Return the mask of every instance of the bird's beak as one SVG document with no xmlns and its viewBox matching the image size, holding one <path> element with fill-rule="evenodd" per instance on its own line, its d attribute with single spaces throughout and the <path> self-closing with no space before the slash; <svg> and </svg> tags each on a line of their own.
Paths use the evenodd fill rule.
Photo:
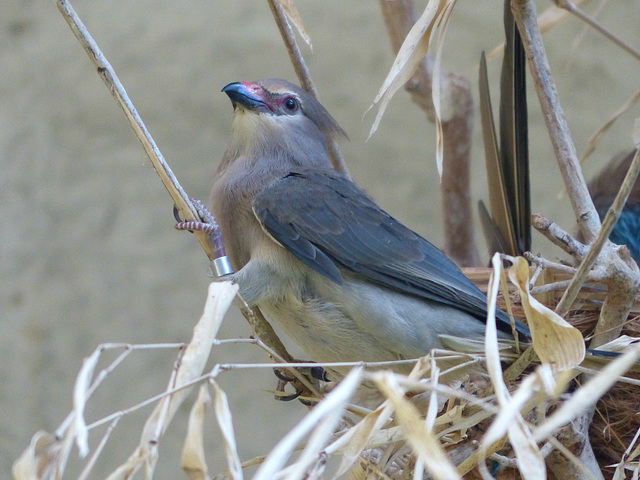
<svg viewBox="0 0 640 480">
<path fill-rule="evenodd" d="M 228 84 L 221 90 L 228 95 L 232 102 L 234 109 L 239 105 L 245 108 L 245 109 L 257 111 L 271 110 L 265 100 L 264 95 L 264 91 L 260 85 L 248 82 L 236 82 Z"/>
</svg>

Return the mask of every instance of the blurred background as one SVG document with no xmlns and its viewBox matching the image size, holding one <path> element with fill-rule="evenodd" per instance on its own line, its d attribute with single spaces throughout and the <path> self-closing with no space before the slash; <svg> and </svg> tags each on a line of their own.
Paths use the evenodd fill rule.
<svg viewBox="0 0 640 480">
<path fill-rule="evenodd" d="M 71 409 L 73 385 L 83 358 L 104 342 L 150 343 L 187 341 L 205 303 L 208 261 L 193 237 L 173 229 L 172 203 L 120 111 L 51 0 L 3 0 L 0 18 L 0 235 L 0 467 L 6 473 L 37 430 L 53 431 Z M 154 138 L 188 194 L 206 201 L 214 170 L 225 148 L 232 112 L 230 102 L 220 89 L 229 82 L 273 76 L 296 80 L 266 2 L 137 0 L 76 1 L 72 3 L 115 69 Z M 366 112 L 394 60 L 377 2 L 297 1 L 297 5 L 313 42 L 313 52 L 302 46 L 323 103 L 351 137 L 340 146 L 353 176 L 382 207 L 437 245 L 442 242 L 439 186 L 434 157 L 435 129 L 402 90 L 395 96 L 376 134 L 365 143 L 375 112 Z M 583 24 L 573 17 L 544 37 L 560 98 L 580 154 L 590 135 L 640 87 L 640 63 L 591 30 L 582 38 Z M 276 402 L 268 391 L 276 385 L 270 370 L 223 373 L 218 382 L 229 395 L 242 461 L 267 452 L 307 411 L 299 402 Z M 477 63 L 482 50 L 490 51 L 502 41 L 502 1 L 458 2 L 445 44 L 444 67 L 467 75 L 477 98 Z M 89 422 L 130 406 L 165 389 L 176 351 L 135 352 L 101 386 L 86 411 Z M 566 197 L 561 198 L 562 185 L 533 89 L 529 89 L 533 211 L 546 214 L 570 232 L 576 225 Z M 104 476 L 122 462 L 135 447 L 150 406 L 121 420 L 91 477 Z M 585 177 L 591 178 L 614 154 L 631 147 L 631 127 L 640 110 L 636 105 L 615 124 L 585 166 Z M 188 401 L 161 443 L 156 479 L 181 478 L 179 456 L 186 428 Z M 638 1 L 624 0 L 607 4 L 598 18 L 637 48 L 640 18 Z M 482 144 L 476 109 L 472 172 L 474 202 L 487 197 Z M 265 362 L 266 356 L 254 346 L 215 347 L 211 362 Z M 212 413 L 207 426 L 209 467 L 213 473 L 227 468 Z M 234 311 L 223 323 L 220 338 L 248 337 L 250 332 L 245 320 Z M 532 249 L 553 258 L 562 254 L 535 232 Z M 489 63 L 494 108 L 497 112 L 499 61 Z M 477 245 L 485 260 L 489 257 L 475 218 Z M 72 451 L 68 477 L 78 470 L 77 450 Z M 95 446 L 105 428 L 92 432 L 90 445 Z M 552 2 L 539 1 L 539 12 Z M 591 1 L 586 10 L 593 11 L 598 5 Z"/>
</svg>

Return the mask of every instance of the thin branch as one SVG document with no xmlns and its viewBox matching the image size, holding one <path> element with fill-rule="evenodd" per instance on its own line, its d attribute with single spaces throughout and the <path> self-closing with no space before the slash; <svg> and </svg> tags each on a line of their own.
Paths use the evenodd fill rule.
<svg viewBox="0 0 640 480">
<path fill-rule="evenodd" d="M 587 242 L 592 242 L 600 228 L 600 223 L 598 215 L 588 191 L 577 156 L 576 151 L 567 122 L 561 107 L 556 87 L 552 77 L 537 20 L 535 5 L 532 1 L 524 0 L 512 0 L 512 8 L 521 36 L 540 103 L 543 112 L 549 135 L 570 200 L 577 220 Z"/>
<path fill-rule="evenodd" d="M 541 106 L 563 179 L 577 219 L 587 243 L 592 243 L 598 236 L 600 229 L 600 221 L 584 180 L 567 124 L 561 108 L 536 20 L 535 3 L 530 0 L 512 0 L 512 6 L 514 15 L 520 31 Z M 556 308 L 556 312 L 562 316 L 567 313 L 587 275 L 597 259 L 600 265 L 608 268 L 609 276 L 605 282 L 610 289 L 604 303 L 599 324 L 607 325 L 607 330 L 611 331 L 612 324 L 622 325 L 629 311 L 634 292 L 639 282 L 638 273 L 631 270 L 629 266 L 606 241 L 611 227 L 609 223 L 609 228 L 601 234 L 597 244 L 591 249 Z M 606 249 L 599 258 L 600 249 L 603 244 Z"/>
<path fill-rule="evenodd" d="M 538 269 L 549 270 L 572 276 L 576 274 L 576 268 L 559 263 L 550 261 L 539 255 L 534 255 L 529 252 L 525 252 L 524 257 L 534 265 L 537 265 Z M 553 291 L 564 290 L 570 285 L 571 280 L 569 279 L 532 287 L 530 289 L 531 294 L 535 295 Z M 591 282 L 602 282 L 605 277 L 593 271 L 591 271 L 586 279 Z"/>
<path fill-rule="evenodd" d="M 634 185 L 640 169 L 640 149 L 638 149 L 631 164 L 630 168 L 618 193 L 603 222 L 602 227 L 596 239 L 584 259 L 581 263 L 570 285 L 565 292 L 557 308 L 558 313 L 562 315 L 566 314 L 570 306 L 573 302 L 592 268 L 596 262 L 598 256 L 608 240 L 610 234 L 618 220 L 630 193 Z M 610 329 L 611 325 L 604 326 L 599 323 L 596 332 L 601 328 Z"/>
<path fill-rule="evenodd" d="M 562 110 L 550 70 L 540 32 L 537 25 L 534 0 L 511 0 L 512 10 L 522 38 L 530 68 L 549 134 L 564 182 L 578 223 L 587 243 L 592 243 L 599 233 L 598 243 L 587 254 L 556 308 L 556 312 L 562 316 L 566 315 L 588 274 L 596 260 L 609 267 L 610 276 L 607 283 L 609 290 L 604 302 L 596 330 L 606 328 L 610 333 L 612 324 L 618 327 L 613 333 L 617 336 L 619 329 L 629 314 L 633 297 L 632 292 L 637 289 L 638 281 L 637 268 L 635 274 L 609 246 L 599 256 L 601 245 L 606 244 L 610 231 L 600 232 L 600 221 L 586 185 L 567 123 Z M 590 462 L 588 469 L 599 478 L 603 477 L 594 459 L 592 448 L 585 434 L 581 443 L 580 460 L 585 463 Z M 562 471 L 563 476 L 570 475 L 574 478 L 585 478 L 585 472 L 578 468 L 574 463 L 559 459 L 555 456 L 556 464 L 550 464 L 557 472 Z M 612 339 L 609 335 L 602 335 L 590 343 L 593 348 Z M 588 408 L 580 417 L 581 422 L 588 426 L 592 413 Z M 577 429 L 581 432 L 585 431 L 585 427 Z"/>
<path fill-rule="evenodd" d="M 309 70 L 303 57 L 290 24 L 279 0 L 267 0 L 290 57 L 291 62 L 303 88 L 315 98 L 319 100 L 318 95 Z M 349 173 L 334 135 L 325 135 L 328 150 L 331 157 L 333 168 L 350 178 Z"/>
<path fill-rule="evenodd" d="M 602 137 L 619 117 L 632 107 L 640 98 L 640 90 L 637 90 L 619 109 L 615 111 L 607 121 L 592 134 L 588 141 L 587 147 L 579 159 L 582 164 L 588 156 L 594 151 L 598 143 Z"/>
<path fill-rule="evenodd" d="M 566 289 L 570 283 L 570 280 L 566 280 L 564 281 L 560 281 L 543 285 L 538 287 L 534 287 L 530 289 L 530 292 L 533 296 L 551 292 L 560 291 Z"/>
<path fill-rule="evenodd" d="M 119 421 L 123 417 L 116 417 L 111 423 L 104 434 L 92 455 L 87 463 L 83 468 L 77 480 L 86 480 L 91 474 L 92 470 L 105 447 L 106 443 Z"/>
<path fill-rule="evenodd" d="M 553 243 L 575 258 L 581 260 L 587 253 L 588 247 L 577 240 L 570 234 L 564 230 L 558 225 L 543 215 L 539 214 L 533 214 L 531 222 L 533 227 L 537 230 Z"/>
<path fill-rule="evenodd" d="M 638 268 L 634 261 L 630 259 L 627 251 L 626 262 L 621 256 L 613 254 L 609 255 L 616 261 L 609 264 L 612 274 L 608 284 L 609 290 L 604 302 L 594 334 L 594 340 L 591 344 L 592 348 L 608 342 L 618 337 L 625 322 L 632 308 L 633 300 L 637 297 L 640 286 L 640 277 L 638 273 Z M 638 148 L 620 189 L 604 220 L 601 234 L 594 245 L 593 250 L 601 243 L 608 242 L 608 236 L 619 218 L 640 171 L 640 148 Z M 584 262 L 590 260 L 591 251 Z M 581 273 L 582 266 L 577 273 Z"/>
<path fill-rule="evenodd" d="M 605 27 L 592 17 L 572 3 L 568 0 L 553 0 L 556 5 L 578 17 L 604 36 L 639 60 L 640 60 L 640 51 L 639 51 L 631 46 L 620 37 Z"/>
<path fill-rule="evenodd" d="M 118 103 L 143 147 L 153 166 L 178 209 L 186 221 L 200 221 L 198 213 L 172 171 L 143 122 L 112 67 L 70 4 L 65 0 L 58 0 L 57 5 L 59 10 L 75 35 L 97 68 L 98 73 Z M 208 237 L 204 232 L 193 232 L 210 260 L 216 258 Z"/>
<path fill-rule="evenodd" d="M 570 266 L 564 264 L 551 261 L 546 259 L 540 255 L 535 255 L 530 252 L 525 252 L 523 256 L 533 265 L 535 265 L 540 269 L 548 269 L 553 271 L 570 275 L 574 275 L 576 270 L 574 267 Z M 530 285 L 534 285 L 532 282 Z"/>
</svg>

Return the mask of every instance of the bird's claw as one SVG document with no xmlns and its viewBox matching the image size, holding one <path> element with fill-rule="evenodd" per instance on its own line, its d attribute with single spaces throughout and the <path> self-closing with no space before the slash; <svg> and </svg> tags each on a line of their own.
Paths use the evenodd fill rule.
<svg viewBox="0 0 640 480">
<path fill-rule="evenodd" d="M 275 398 L 280 401 L 291 401 L 297 399 L 304 392 L 301 390 L 299 390 L 294 393 L 289 395 L 285 395 L 284 392 L 280 392 L 278 389 Z"/>
<path fill-rule="evenodd" d="M 173 208 L 174 217 L 177 222 L 175 226 L 176 230 L 186 230 L 191 232 L 196 231 L 200 231 L 210 235 L 216 231 L 217 225 L 213 216 L 203 202 L 195 198 L 191 198 L 191 202 L 196 209 L 200 221 L 185 221 L 181 218 L 180 213 L 176 205 Z"/>
<path fill-rule="evenodd" d="M 281 401 L 291 401 L 296 399 L 303 393 L 304 389 L 294 377 L 288 377 L 281 372 L 277 369 L 274 369 L 274 373 L 278 379 L 278 383 L 277 383 L 275 399 Z M 293 385 L 296 389 L 295 393 L 291 394 L 285 394 L 285 388 L 288 383 Z"/>
<path fill-rule="evenodd" d="M 278 383 L 276 389 L 276 394 L 275 398 L 280 401 L 289 401 L 297 399 L 306 406 L 312 406 L 317 402 L 306 400 L 313 396 L 307 387 L 298 379 L 292 376 L 287 375 L 280 369 L 274 368 L 274 373 L 278 379 Z M 305 369 L 304 375 L 311 379 L 325 381 L 329 381 L 323 368 L 321 367 L 313 367 L 309 369 Z M 285 388 L 287 384 L 291 384 L 295 391 L 295 393 L 288 395 L 284 394 Z M 306 398 L 298 398 L 302 396 Z"/>
<path fill-rule="evenodd" d="M 179 223 L 183 221 L 183 220 L 180 215 L 180 212 L 176 204 L 174 204 L 173 207 L 173 211 L 174 219 Z"/>
<path fill-rule="evenodd" d="M 216 222 L 213 215 L 205 205 L 203 202 L 198 199 L 192 198 L 191 197 L 191 201 L 197 211 L 198 215 L 203 222 L 209 224 L 216 224 Z"/>
<path fill-rule="evenodd" d="M 213 234 L 215 231 L 215 227 L 211 224 L 203 222 L 191 221 L 189 222 L 183 221 L 175 224 L 175 228 L 182 231 L 186 230 L 192 232 L 197 231 L 201 231 L 209 235 Z"/>
<path fill-rule="evenodd" d="M 277 378 L 282 381 L 288 383 L 295 381 L 295 377 L 291 376 L 291 377 L 286 375 L 280 370 L 276 368 L 273 369 L 274 373 Z"/>
</svg>

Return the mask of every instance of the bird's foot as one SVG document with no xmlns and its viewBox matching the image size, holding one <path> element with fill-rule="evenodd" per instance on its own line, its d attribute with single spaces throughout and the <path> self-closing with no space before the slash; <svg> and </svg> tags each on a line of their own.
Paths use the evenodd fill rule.
<svg viewBox="0 0 640 480">
<path fill-rule="evenodd" d="M 309 401 L 308 398 L 313 398 L 313 393 L 296 377 L 287 375 L 284 370 L 274 368 L 274 373 L 278 379 L 278 383 L 276 389 L 276 399 L 282 401 L 289 401 L 297 399 L 305 405 L 310 406 L 314 405 L 316 401 Z M 325 381 L 329 381 L 323 368 L 319 367 L 313 367 L 311 368 L 299 369 L 309 379 Z M 288 383 L 296 390 L 293 394 L 285 394 L 285 388 Z"/>
<path fill-rule="evenodd" d="M 175 226 L 176 230 L 201 231 L 209 235 L 210 235 L 216 232 L 217 224 L 214 217 L 202 201 L 192 198 L 191 201 L 195 208 L 201 221 L 183 221 L 176 206 L 174 204 L 174 217 L 177 222 Z"/>
<path fill-rule="evenodd" d="M 281 401 L 291 401 L 296 399 L 304 392 L 305 388 L 295 377 L 286 375 L 284 371 L 274 368 L 274 373 L 278 380 L 276 390 L 276 394 L 275 399 Z M 291 384 L 296 389 L 295 393 L 291 394 L 285 394 L 285 388 L 287 384 Z"/>
<path fill-rule="evenodd" d="M 178 223 L 174 226 L 178 230 L 186 230 L 191 232 L 198 231 L 206 234 L 214 257 L 211 263 L 211 271 L 210 275 L 215 279 L 225 279 L 234 272 L 226 253 L 224 243 L 220 229 L 213 215 L 201 201 L 192 198 L 191 201 L 196 210 L 199 221 L 185 221 L 180 217 L 180 213 L 174 204 L 174 217 Z"/>
</svg>

